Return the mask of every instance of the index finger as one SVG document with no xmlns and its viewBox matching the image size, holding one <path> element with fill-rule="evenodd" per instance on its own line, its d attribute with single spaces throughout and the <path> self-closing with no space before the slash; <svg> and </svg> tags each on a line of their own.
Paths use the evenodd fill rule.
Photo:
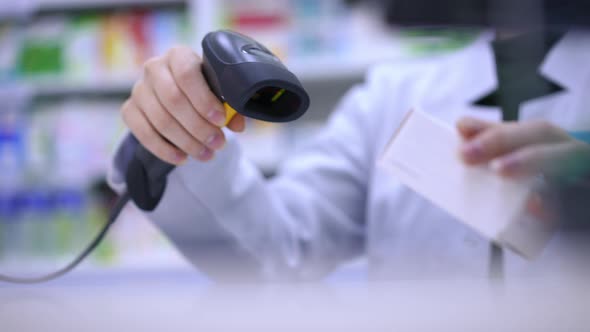
<svg viewBox="0 0 590 332">
<path fill-rule="evenodd" d="M 223 127 L 226 121 L 226 114 L 223 105 L 216 95 L 212 92 L 202 72 L 200 59 L 190 48 L 184 47 L 179 47 L 171 50 L 169 54 L 169 67 L 177 84 L 183 92 L 188 98 L 194 109 L 198 111 L 201 116 L 216 126 Z"/>
<path fill-rule="evenodd" d="M 506 123 L 490 127 L 476 135 L 462 146 L 462 156 L 465 162 L 472 164 L 486 163 L 496 158 L 510 153 L 519 149 L 527 146 L 545 143 L 556 143 L 562 141 L 568 134 L 562 135 L 560 130 L 553 126 L 545 122 L 523 122 L 521 123 Z"/>
</svg>

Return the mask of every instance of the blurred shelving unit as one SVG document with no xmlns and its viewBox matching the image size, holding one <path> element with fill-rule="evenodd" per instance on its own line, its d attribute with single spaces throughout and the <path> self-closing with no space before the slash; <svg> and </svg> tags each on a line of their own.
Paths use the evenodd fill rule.
<svg viewBox="0 0 590 332">
<path fill-rule="evenodd" d="M 147 6 L 170 5 L 185 5 L 189 0 L 34 0 L 35 6 L 37 10 L 44 11 L 57 11 L 83 9 L 102 9 L 125 8 L 141 6 L 142 7 Z"/>
<path fill-rule="evenodd" d="M 200 41 L 207 31 L 229 26 L 221 14 L 225 6 L 234 5 L 237 1 L 187 0 L 27 0 L 16 2 L 16 7 L 5 2 L 0 7 L 0 17 L 29 17 L 46 13 L 53 13 L 62 15 L 72 12 L 90 10 L 114 10 L 120 8 L 146 8 L 164 6 L 186 6 L 193 29 L 189 43 L 196 49 L 200 49 Z M 373 36 L 383 36 L 382 31 L 378 31 L 373 24 L 371 31 L 356 32 L 356 40 L 365 39 L 367 35 L 373 38 L 361 45 L 356 45 L 354 40 L 349 41 L 352 45 L 350 49 L 363 49 L 357 54 L 334 54 L 334 52 L 322 52 L 318 54 L 294 55 L 287 55 L 286 63 L 300 78 L 305 83 L 339 81 L 348 80 L 350 85 L 361 80 L 366 70 L 375 62 L 386 59 L 398 58 L 404 55 L 394 43 L 392 39 L 377 38 Z M 97 83 L 73 82 L 66 81 L 62 84 L 32 83 L 33 87 L 43 96 L 54 94 L 58 96 L 75 95 L 81 91 L 85 94 L 94 90 L 100 93 L 114 93 L 119 94 L 123 91 L 130 91 L 131 83 L 135 77 L 131 77 L 117 81 L 109 80 L 103 80 Z M 371 19 L 358 14 L 350 14 L 351 24 L 371 26 Z M 120 81 L 129 81 L 124 84 Z"/>
<path fill-rule="evenodd" d="M 14 4 L 3 1 L 0 5 L 0 29 L 3 22 L 14 22 L 24 28 L 30 24 L 48 17 L 67 17 L 73 15 L 82 15 L 95 12 L 114 13 L 128 11 L 177 8 L 183 8 L 188 14 L 191 0 L 22 0 Z M 82 80 L 59 75 L 37 78 L 33 77 L 17 81 L 5 79 L 3 85 L 10 84 L 11 81 L 15 84 L 28 86 L 31 90 L 33 96 L 50 99 L 85 96 L 102 96 L 123 97 L 129 95 L 134 83 L 139 75 L 139 70 L 122 75 L 104 78 Z M 190 25 L 194 24 L 189 21 Z"/>
<path fill-rule="evenodd" d="M 0 20 L 15 20 L 19 19 L 24 18 L 30 15 L 34 12 L 34 3 L 29 0 L 24 0 L 22 1 L 4 1 L 0 2 Z"/>
<path fill-rule="evenodd" d="M 208 31 L 223 28 L 229 28 L 247 33 L 266 44 L 283 58 L 288 67 L 305 83 L 341 81 L 357 82 L 362 79 L 367 69 L 376 62 L 407 57 L 396 38 L 392 36 L 367 8 L 346 8 L 345 2 L 340 0 L 311 1 L 307 0 L 248 1 L 224 0 L 220 1 L 200 0 L 192 0 L 192 10 L 198 41 Z M 325 14 L 330 11 L 336 12 L 332 17 Z M 231 7 L 239 7 L 238 11 L 232 12 Z M 279 31 L 274 33 L 268 33 L 264 30 Z"/>
<path fill-rule="evenodd" d="M 165 39 L 182 30 L 185 19 L 177 23 L 178 14 L 186 15 L 187 27 L 191 25 L 189 12 L 190 0 L 21 0 L 0 2 L 0 90 L 9 94 L 0 107 L 0 164 L 4 173 L 0 187 L 0 264 L 2 272 L 26 273 L 28 268 L 38 272 L 51 271 L 72 258 L 106 220 L 107 203 L 94 186 L 102 187 L 110 155 L 123 128 L 117 110 L 129 94 L 140 72 L 140 58 L 134 53 L 131 60 L 124 58 L 130 50 L 121 47 L 129 37 L 121 34 L 135 34 L 131 51 L 138 53 L 138 38 L 160 38 L 151 41 L 154 53 L 169 48 L 174 41 Z M 81 268 L 81 275 L 98 275 L 106 268 L 146 271 L 189 269 L 188 264 L 137 210 L 130 205 L 122 217 L 126 222 L 118 222 L 97 252 Z M 46 69 L 38 63 L 59 55 L 64 63 L 73 60 L 77 71 L 67 71 L 64 64 L 51 63 L 51 71 L 24 72 L 30 67 Z M 111 72 L 97 72 L 91 67 L 105 63 L 99 57 L 108 52 L 116 62 Z M 104 50 L 95 47 L 97 38 L 111 38 Z M 34 40 L 35 50 L 26 52 L 30 39 Z M 141 22 L 133 21 L 142 15 L 152 15 Z M 153 56 L 142 49 L 141 59 Z M 147 36 L 137 35 L 140 24 Z M 16 258 L 17 263 L 11 266 L 10 258 Z M 46 47 L 48 35 L 53 45 Z M 18 98 L 18 106 L 9 106 Z"/>
<path fill-rule="evenodd" d="M 128 96 L 135 82 L 132 80 L 115 80 L 111 81 L 107 81 L 88 83 L 64 82 L 58 85 L 48 82 L 32 83 L 32 88 L 36 97 L 50 99 L 65 98 L 73 96 L 82 97 L 105 96 L 119 96 L 124 97 Z"/>
<path fill-rule="evenodd" d="M 23 19 L 41 12 L 63 12 L 76 10 L 126 8 L 133 7 L 142 7 L 174 5 L 185 5 L 189 0 L 20 0 L 18 1 L 2 1 L 0 4 L 0 18 L 7 19 Z"/>
</svg>

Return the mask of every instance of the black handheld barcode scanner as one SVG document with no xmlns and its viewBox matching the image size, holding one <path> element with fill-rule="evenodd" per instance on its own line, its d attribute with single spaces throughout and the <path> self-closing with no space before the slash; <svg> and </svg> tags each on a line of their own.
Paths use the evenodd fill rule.
<svg viewBox="0 0 590 332">
<path fill-rule="evenodd" d="M 289 122 L 297 119 L 305 113 L 309 106 L 309 97 L 296 76 L 287 69 L 278 58 L 265 47 L 251 38 L 232 31 L 224 30 L 209 33 L 203 40 L 203 72 L 212 90 L 224 104 L 226 111 L 226 125 L 237 112 L 247 117 L 270 122 Z M 143 147 L 139 146 L 127 170 L 126 181 L 130 197 L 141 210 L 152 211 L 158 205 L 166 184 L 166 176 L 175 166 L 160 160 Z"/>
<path fill-rule="evenodd" d="M 203 64 L 202 69 L 211 89 L 225 105 L 227 124 L 236 113 L 252 118 L 270 122 L 287 122 L 295 120 L 302 116 L 308 109 L 311 100 L 295 75 L 288 70 L 276 56 L 265 47 L 251 38 L 232 31 L 222 30 L 207 34 L 202 43 L 203 51 Z M 60 277 L 73 269 L 87 257 L 102 240 L 126 204 L 131 200 L 142 210 L 151 211 L 156 208 L 164 192 L 167 175 L 176 167 L 159 159 L 142 146 L 138 144 L 133 157 L 129 163 L 126 173 L 127 192 L 122 195 L 112 209 L 109 220 L 97 236 L 81 254 L 64 268 L 42 277 L 22 278 L 0 275 L 0 281 L 25 284 L 40 283 Z"/>
</svg>

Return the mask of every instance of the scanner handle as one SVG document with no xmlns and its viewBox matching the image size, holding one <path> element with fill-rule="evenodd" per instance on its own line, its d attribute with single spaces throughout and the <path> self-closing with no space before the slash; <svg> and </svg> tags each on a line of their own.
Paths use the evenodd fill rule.
<svg viewBox="0 0 590 332">
<path fill-rule="evenodd" d="M 167 181 L 167 176 L 176 166 L 168 163 L 161 160 L 153 154 L 142 145 L 138 144 L 134 153 L 134 157 L 131 159 L 127 168 L 126 178 L 127 188 L 129 195 L 139 208 L 145 211 L 153 211 L 159 203 L 164 193 Z M 224 104 L 226 115 L 226 126 L 238 112 L 225 102 Z"/>
<path fill-rule="evenodd" d="M 176 166 L 161 160 L 153 154 L 142 145 L 138 144 L 134 153 L 127 167 L 126 177 L 127 191 L 132 201 L 141 209 L 145 211 L 153 211 L 159 203 L 164 193 L 166 186 L 167 176 Z"/>
</svg>

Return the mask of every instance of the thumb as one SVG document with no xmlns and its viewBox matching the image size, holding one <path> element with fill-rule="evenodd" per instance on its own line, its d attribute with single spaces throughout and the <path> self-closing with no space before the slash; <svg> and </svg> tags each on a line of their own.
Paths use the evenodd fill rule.
<svg viewBox="0 0 590 332">
<path fill-rule="evenodd" d="M 456 126 L 461 136 L 465 139 L 469 139 L 475 136 L 484 130 L 489 128 L 495 125 L 495 123 L 490 122 L 482 120 L 472 117 L 464 117 L 457 121 Z"/>
</svg>

